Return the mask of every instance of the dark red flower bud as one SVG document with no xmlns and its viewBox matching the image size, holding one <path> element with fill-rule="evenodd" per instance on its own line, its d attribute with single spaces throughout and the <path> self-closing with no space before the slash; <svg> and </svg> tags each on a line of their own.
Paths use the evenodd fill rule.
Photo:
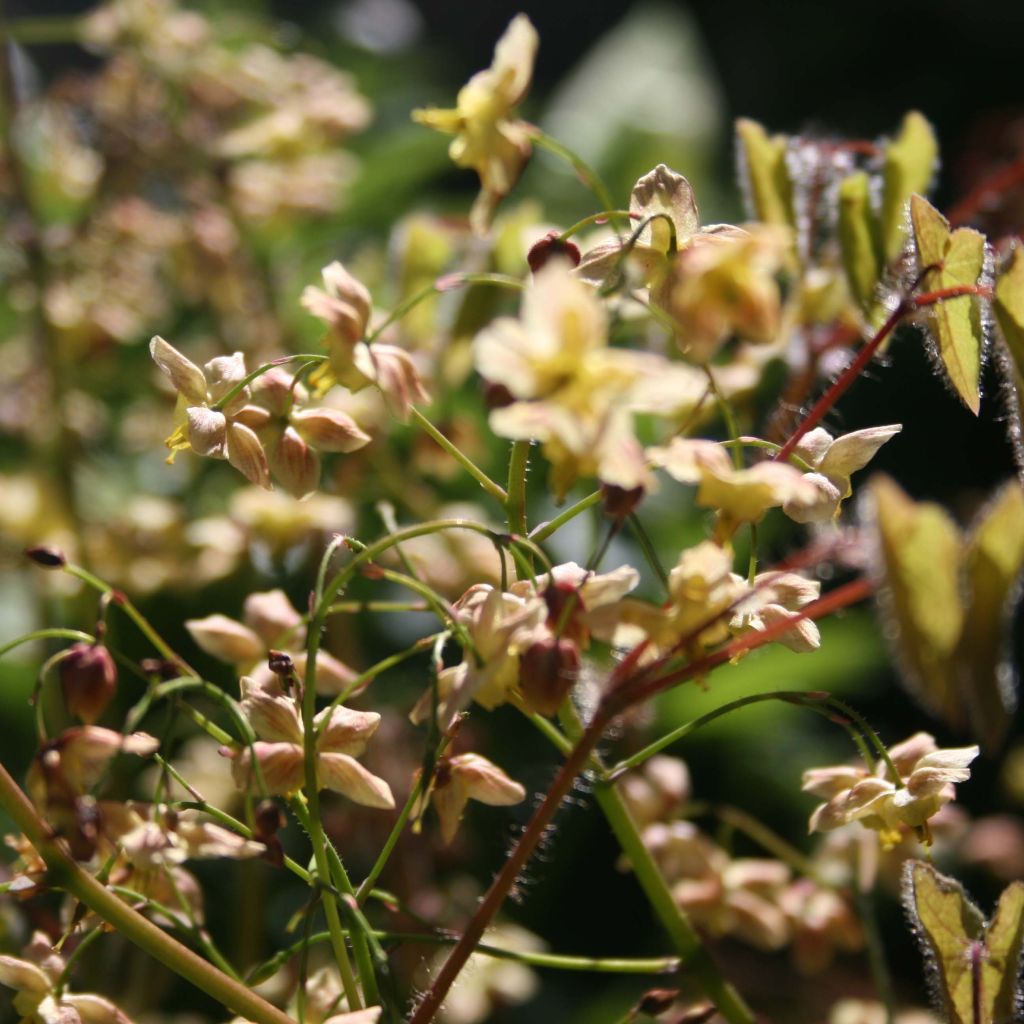
<svg viewBox="0 0 1024 1024">
<path fill-rule="evenodd" d="M 171 660 L 159 658 L 145 658 L 140 661 L 140 666 L 146 674 L 156 676 L 165 681 L 177 678 L 181 675 L 181 668 L 177 663 Z"/>
<path fill-rule="evenodd" d="M 39 567 L 50 569 L 56 569 L 64 567 L 68 561 L 62 551 L 55 547 L 42 545 L 26 548 L 25 555 Z"/>
<path fill-rule="evenodd" d="M 505 385 L 484 380 L 483 385 L 485 406 L 490 411 L 506 407 L 514 402 L 515 398 Z"/>
<path fill-rule="evenodd" d="M 117 668 L 112 656 L 107 648 L 99 644 L 77 643 L 70 648 L 60 663 L 60 677 L 66 707 L 70 713 L 80 718 L 87 724 L 92 724 L 99 718 L 116 691 L 117 685 Z"/>
<path fill-rule="evenodd" d="M 663 988 L 656 988 L 647 991 L 641 998 L 637 1006 L 638 1012 L 651 1016 L 656 1016 L 667 1011 L 679 996 L 679 989 Z"/>
<path fill-rule="evenodd" d="M 635 510 L 642 500 L 645 494 L 645 490 L 642 486 L 630 489 L 624 489 L 614 485 L 604 484 L 601 487 L 603 509 L 606 515 L 619 522 L 625 519 Z"/>
<path fill-rule="evenodd" d="M 547 716 L 554 715 L 578 679 L 580 664 L 579 652 L 575 643 L 564 637 L 551 637 L 535 642 L 520 657 L 520 687 L 527 703 L 534 711 Z"/>
<path fill-rule="evenodd" d="M 284 850 L 276 833 L 287 823 L 282 810 L 275 801 L 268 799 L 262 801 L 256 806 L 254 819 L 255 829 L 252 838 L 257 841 L 263 843 L 266 849 L 262 856 L 267 862 L 276 867 L 284 866 Z"/>
<path fill-rule="evenodd" d="M 551 583 L 542 593 L 548 612 L 547 625 L 560 636 L 573 641 L 579 645 L 586 645 L 588 637 L 586 626 L 580 617 L 586 610 L 578 587 L 566 581 Z"/>
<path fill-rule="evenodd" d="M 527 260 L 531 271 L 535 274 L 553 257 L 561 257 L 567 259 L 573 267 L 578 266 L 582 257 L 578 246 L 570 240 L 560 238 L 559 232 L 552 230 L 539 241 L 532 246 L 527 255 Z"/>
<path fill-rule="evenodd" d="M 283 678 L 291 678 L 294 673 L 294 664 L 290 655 L 285 652 L 274 650 L 269 650 L 268 665 L 271 671 L 276 675 Z"/>
</svg>

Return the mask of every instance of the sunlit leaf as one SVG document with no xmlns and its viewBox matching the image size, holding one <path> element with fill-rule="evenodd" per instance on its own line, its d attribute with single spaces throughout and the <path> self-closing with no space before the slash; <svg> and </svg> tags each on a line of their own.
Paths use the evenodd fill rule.
<svg viewBox="0 0 1024 1024">
<path fill-rule="evenodd" d="M 851 293 L 862 309 L 867 310 L 873 302 L 875 290 L 881 271 L 877 247 L 876 230 L 870 204 L 870 185 L 868 175 L 864 172 L 857 172 L 843 179 L 839 188 L 839 233 L 843 263 Z"/>
<path fill-rule="evenodd" d="M 935 504 L 914 502 L 889 477 L 875 477 L 870 484 L 880 545 L 881 581 L 879 596 L 905 677 L 925 706 L 955 723 L 963 716 L 951 659 L 960 639 L 965 614 L 960 592 L 961 532 L 946 512 Z"/>
<path fill-rule="evenodd" d="M 911 111 L 904 118 L 899 134 L 885 146 L 881 216 L 881 231 L 884 256 L 887 261 L 897 257 L 902 249 L 906 236 L 905 213 L 906 204 L 913 193 L 924 193 L 928 188 L 937 166 L 938 148 L 933 129 L 925 117 L 917 111 Z"/>
<path fill-rule="evenodd" d="M 753 211 L 760 220 L 770 223 L 793 225 L 792 188 L 786 165 L 785 156 L 787 141 L 784 135 L 769 137 L 762 126 L 753 120 L 741 118 L 736 121 L 737 142 L 742 162 L 741 177 L 745 178 Z"/>
<path fill-rule="evenodd" d="M 1024 375 L 1024 249 L 1018 248 L 1012 254 L 1008 265 L 998 278 L 994 290 L 994 310 L 997 321 L 1015 363 L 1018 373 Z"/>
<path fill-rule="evenodd" d="M 915 195 L 911 197 L 911 216 L 921 269 L 931 268 L 924 276 L 921 287 L 924 292 L 977 284 L 984 266 L 985 252 L 984 235 L 964 227 L 951 233 L 944 217 L 922 197 Z M 963 295 L 939 300 L 930 307 L 930 319 L 934 328 L 939 355 L 950 383 L 969 409 L 977 415 L 980 405 L 979 380 L 983 339 L 974 295 Z"/>
<path fill-rule="evenodd" d="M 983 916 L 956 881 L 941 874 L 928 864 L 909 860 L 904 870 L 903 899 L 933 980 L 933 990 L 941 1015 L 952 1024 L 1010 1024 L 1016 1019 L 1019 995 L 1018 976 L 1024 926 L 1024 882 L 1013 882 L 1003 893 L 992 921 L 987 924 Z"/>
<path fill-rule="evenodd" d="M 982 513 L 967 541 L 964 560 L 966 610 L 962 637 L 957 649 L 958 685 L 965 702 L 974 735 L 989 749 L 997 747 L 1004 737 L 1016 704 L 1016 686 L 1011 652 L 1007 650 L 1009 616 L 1013 614 L 1024 557 L 1024 491 L 1015 479 L 1004 488 Z"/>
</svg>

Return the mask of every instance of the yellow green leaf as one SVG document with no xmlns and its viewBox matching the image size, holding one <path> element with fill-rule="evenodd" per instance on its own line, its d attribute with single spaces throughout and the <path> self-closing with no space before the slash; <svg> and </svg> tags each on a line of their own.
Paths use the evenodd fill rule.
<svg viewBox="0 0 1024 1024">
<path fill-rule="evenodd" d="M 994 290 L 994 309 L 997 321 L 1017 369 L 1018 374 L 1024 375 L 1024 249 L 1018 248 L 1012 253 L 1009 263 L 997 279 Z"/>
<path fill-rule="evenodd" d="M 793 226 L 792 201 L 792 188 L 785 160 L 787 141 L 784 135 L 769 137 L 762 126 L 753 120 L 742 118 L 736 121 L 737 140 L 745 173 L 741 172 L 741 176 L 746 178 L 751 198 L 751 203 L 758 219 L 768 222 Z"/>
<path fill-rule="evenodd" d="M 905 240 L 905 209 L 907 202 L 914 193 L 922 193 L 927 190 L 934 174 L 938 156 L 938 148 L 933 129 L 925 117 L 917 111 L 911 111 L 904 118 L 899 134 L 885 146 L 881 216 L 881 229 L 884 258 L 890 261 L 899 255 Z"/>
<path fill-rule="evenodd" d="M 1013 1024 L 1019 994 L 1017 981 L 1024 927 L 1024 883 L 1014 881 L 1002 894 L 994 918 L 988 924 L 958 882 L 941 874 L 928 864 L 910 860 L 905 867 L 903 899 L 934 981 L 933 990 L 944 1018 L 952 1024 Z"/>
<path fill-rule="evenodd" d="M 880 545 L 882 578 L 879 596 L 884 615 L 893 632 L 893 638 L 904 677 L 925 706 L 955 723 L 963 716 L 951 659 L 960 639 L 964 618 L 964 609 L 960 592 L 961 534 L 956 524 L 939 505 L 913 502 L 889 477 L 877 476 L 870 484 Z"/>
<path fill-rule="evenodd" d="M 1024 491 L 1015 479 L 1005 486 L 981 514 L 967 540 L 964 558 L 964 570 L 966 605 L 963 630 L 956 654 L 959 690 L 963 696 L 974 734 L 987 749 L 996 748 L 1003 740 L 1016 704 L 1015 682 L 1008 644 L 1008 618 L 1024 563 Z"/>
<path fill-rule="evenodd" d="M 926 270 L 921 285 L 922 293 L 977 284 L 984 267 L 985 239 L 980 233 L 964 227 L 951 233 L 946 219 L 922 197 L 915 195 L 911 197 L 911 218 L 921 269 Z M 963 295 L 939 300 L 929 307 L 930 320 L 934 328 L 938 352 L 950 383 L 969 409 L 977 415 L 980 405 L 979 381 L 983 340 L 975 295 Z"/>
<path fill-rule="evenodd" d="M 873 303 L 876 285 L 882 272 L 876 242 L 876 228 L 870 204 L 869 176 L 861 170 L 844 178 L 839 187 L 839 236 L 844 268 L 851 293 L 861 309 L 867 311 Z"/>
</svg>

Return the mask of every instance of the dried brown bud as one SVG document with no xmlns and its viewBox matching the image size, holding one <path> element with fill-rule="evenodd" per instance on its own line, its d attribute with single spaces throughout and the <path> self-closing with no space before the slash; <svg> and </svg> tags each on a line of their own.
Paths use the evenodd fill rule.
<svg viewBox="0 0 1024 1024">
<path fill-rule="evenodd" d="M 105 646 L 77 642 L 70 648 L 60 664 L 60 677 L 65 703 L 69 712 L 91 725 L 99 718 L 116 691 L 117 683 L 117 671 L 115 661 Z"/>
<path fill-rule="evenodd" d="M 655 988 L 644 993 L 637 1005 L 638 1012 L 651 1016 L 656 1016 L 667 1011 L 679 996 L 679 989 L 663 988 Z"/>
<path fill-rule="evenodd" d="M 281 808 L 274 800 L 264 799 L 257 805 L 254 816 L 255 828 L 255 837 L 257 841 L 264 842 L 270 837 L 275 836 L 278 831 L 285 826 L 286 820 Z"/>
<path fill-rule="evenodd" d="M 274 650 L 270 650 L 268 658 L 268 666 L 274 674 L 283 678 L 291 678 L 294 674 L 295 669 L 293 661 L 290 655 L 285 652 Z"/>
<path fill-rule="evenodd" d="M 140 661 L 140 666 L 147 675 L 157 676 L 162 680 L 170 680 L 181 676 L 181 670 L 178 664 L 172 660 L 159 658 L 145 658 Z"/>
<path fill-rule="evenodd" d="M 54 546 L 40 545 L 26 549 L 25 554 L 33 563 L 42 568 L 53 569 L 63 568 L 67 562 L 66 557 L 62 551 Z"/>
<path fill-rule="evenodd" d="M 557 231 L 552 230 L 539 241 L 532 246 L 527 255 L 527 261 L 531 271 L 535 274 L 554 257 L 559 257 L 568 260 L 573 267 L 578 266 L 581 259 L 581 254 L 577 245 L 568 239 L 562 239 Z"/>
<path fill-rule="evenodd" d="M 605 514 L 616 521 L 620 522 L 626 518 L 637 508 L 644 496 L 645 490 L 642 486 L 626 490 L 614 485 L 604 484 L 601 486 L 602 498 L 602 504 Z"/>
<path fill-rule="evenodd" d="M 527 702 L 533 710 L 543 715 L 554 715 L 574 685 L 579 675 L 580 659 L 578 648 L 574 642 L 564 637 L 551 636 L 533 643 L 520 657 L 520 687 Z"/>
</svg>

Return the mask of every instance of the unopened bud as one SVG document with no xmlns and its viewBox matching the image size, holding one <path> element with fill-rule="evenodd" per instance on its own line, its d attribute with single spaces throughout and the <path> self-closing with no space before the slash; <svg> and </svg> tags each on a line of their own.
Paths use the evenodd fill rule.
<svg viewBox="0 0 1024 1024">
<path fill-rule="evenodd" d="M 297 498 L 303 498 L 314 492 L 320 480 L 320 460 L 316 453 L 292 426 L 288 426 L 268 449 L 268 457 L 271 470 L 276 478 L 288 493 Z"/>
<path fill-rule="evenodd" d="M 155 676 L 165 681 L 177 678 L 181 675 L 181 670 L 177 663 L 169 659 L 155 658 L 145 658 L 140 661 L 141 670 L 148 675 Z"/>
<path fill-rule="evenodd" d="M 568 239 L 562 239 L 557 231 L 552 230 L 539 241 L 532 246 L 527 255 L 527 259 L 531 272 L 535 274 L 553 258 L 557 257 L 568 260 L 572 267 L 578 266 L 581 259 L 581 254 L 577 245 Z"/>
<path fill-rule="evenodd" d="M 265 799 L 260 802 L 255 809 L 254 818 L 256 839 L 261 842 L 266 842 L 267 838 L 275 836 L 278 831 L 286 825 L 286 819 L 279 805 L 271 799 Z"/>
<path fill-rule="evenodd" d="M 42 568 L 53 569 L 63 568 L 67 562 L 66 556 L 61 550 L 52 546 L 40 545 L 26 549 L 25 554 L 33 563 Z"/>
<path fill-rule="evenodd" d="M 649 1016 L 656 1016 L 667 1011 L 679 996 L 679 989 L 663 988 L 655 988 L 644 993 L 637 1005 L 638 1011 Z"/>
<path fill-rule="evenodd" d="M 509 389 L 503 384 L 487 381 L 483 381 L 485 407 L 490 411 L 506 407 L 514 402 L 515 398 Z"/>
<path fill-rule="evenodd" d="M 293 660 L 290 655 L 285 652 L 274 650 L 270 650 L 268 658 L 268 666 L 273 673 L 278 676 L 284 678 L 291 678 L 295 672 Z"/>
<path fill-rule="evenodd" d="M 91 725 L 99 718 L 116 691 L 117 683 L 117 671 L 115 661 L 105 646 L 77 642 L 70 648 L 60 664 L 60 677 L 65 703 L 69 712 Z"/>
<path fill-rule="evenodd" d="M 629 489 L 624 489 L 614 485 L 604 484 L 601 486 L 602 504 L 605 514 L 615 521 L 620 522 L 629 516 L 637 508 L 644 496 L 645 490 L 642 486 Z"/>
<path fill-rule="evenodd" d="M 579 674 L 580 658 L 576 644 L 567 638 L 553 636 L 533 643 L 520 657 L 520 687 L 527 702 L 538 713 L 549 716 L 554 715 L 576 682 Z"/>
</svg>

